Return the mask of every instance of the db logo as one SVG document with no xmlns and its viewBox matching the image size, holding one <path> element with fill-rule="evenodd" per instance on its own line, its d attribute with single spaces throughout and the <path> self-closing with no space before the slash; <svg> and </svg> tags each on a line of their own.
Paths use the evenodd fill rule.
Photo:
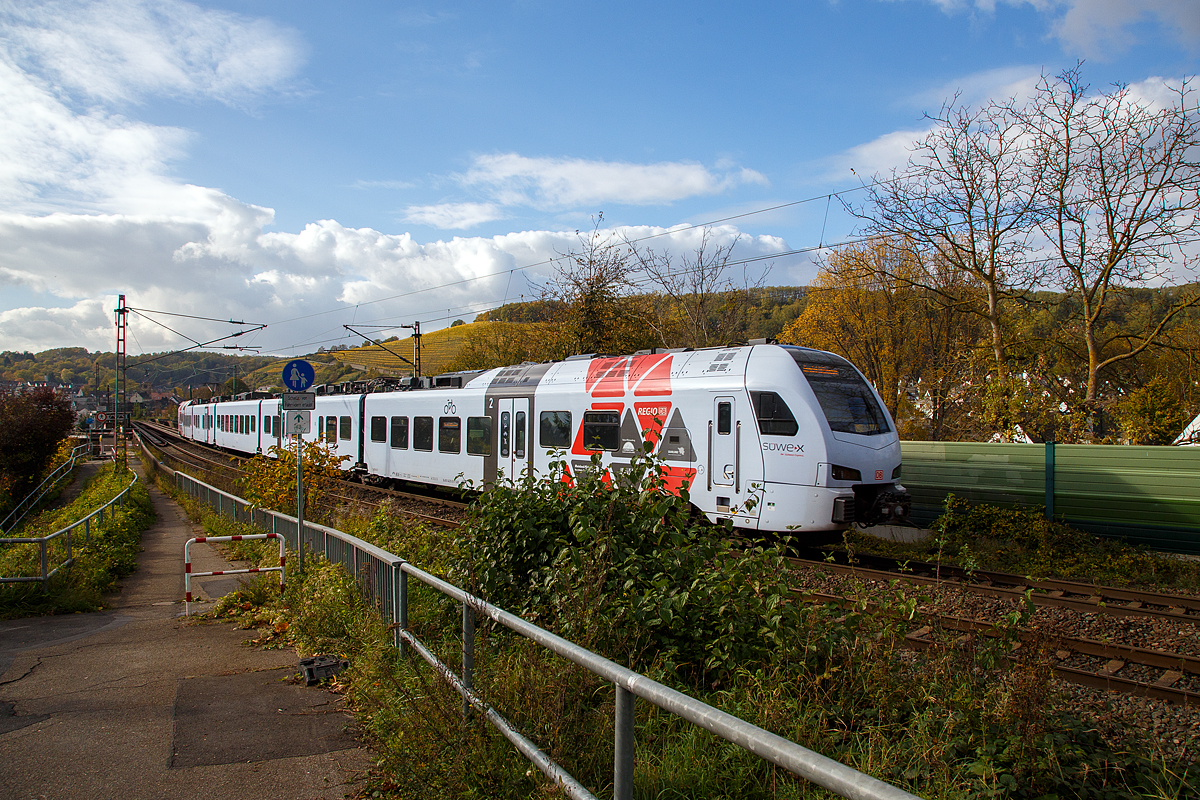
<svg viewBox="0 0 1200 800">
<path fill-rule="evenodd" d="M 875 470 L 875 480 L 879 481 L 883 480 L 884 474 L 884 470 Z"/>
<path fill-rule="evenodd" d="M 447 415 L 453 415 L 456 411 L 456 407 L 453 401 L 447 401 L 444 407 L 444 413 Z M 883 473 L 879 473 L 880 475 Z"/>
</svg>

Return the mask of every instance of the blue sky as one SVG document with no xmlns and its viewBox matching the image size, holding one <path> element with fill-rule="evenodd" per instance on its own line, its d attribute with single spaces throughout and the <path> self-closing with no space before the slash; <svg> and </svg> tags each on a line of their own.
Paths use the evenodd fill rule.
<svg viewBox="0 0 1200 800">
<path fill-rule="evenodd" d="M 829 196 L 904 163 L 906 146 L 928 127 L 923 117 L 954 95 L 975 103 L 1028 92 L 1040 73 L 1054 74 L 1083 58 L 1085 78 L 1096 88 L 1123 81 L 1148 98 L 1195 72 L 1200 61 L 1200 5 L 1192 0 L 852 0 L 781 3 L 611 3 L 581 7 L 558 3 L 210 3 L 61 0 L 0 5 L 0 350 L 76 345 L 111 350 L 116 293 L 138 308 L 267 322 L 252 343 L 284 355 L 352 341 L 344 323 L 421 321 L 427 330 L 536 291 L 550 269 L 541 263 L 568 249 L 601 211 L 606 229 L 635 238 L 787 204 L 786 208 L 722 222 L 711 235 L 749 257 L 819 246 L 853 237 L 855 222 Z M 814 275 L 816 252 L 774 259 L 767 283 L 802 284 Z M 131 351 L 171 349 L 185 340 L 135 317 Z M 654 246 L 682 253 L 697 245 L 699 229 L 657 237 Z M 170 326 L 198 340 L 227 332 L 220 326 L 178 321 Z"/>
</svg>

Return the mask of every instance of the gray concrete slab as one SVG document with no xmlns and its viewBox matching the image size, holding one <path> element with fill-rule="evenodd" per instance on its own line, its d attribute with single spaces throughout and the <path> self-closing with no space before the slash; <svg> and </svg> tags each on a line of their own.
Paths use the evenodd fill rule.
<svg viewBox="0 0 1200 800">
<path fill-rule="evenodd" d="M 94 798 L 230 800 L 246 798 L 341 798 L 370 764 L 369 754 L 345 731 L 353 719 L 338 706 L 340 698 L 324 689 L 281 682 L 278 678 L 295 669 L 297 658 L 293 652 L 260 650 L 244 644 L 254 634 L 226 624 L 199 623 L 179 617 L 183 609 L 183 543 L 199 532 L 174 503 L 152 488 L 158 520 L 143 536 L 139 570 L 122 584 L 108 611 L 98 614 L 17 620 L 0 623 L 0 700 L 0 798 Z M 279 740 L 259 759 L 229 744 L 217 755 L 208 754 L 194 742 L 251 741 Z M 209 545 L 195 545 L 191 556 L 197 571 L 232 568 Z M 201 713 L 206 695 L 222 713 Z M 268 703 L 276 704 L 274 714 L 265 713 Z M 318 715 L 324 727 L 312 727 Z"/>
<path fill-rule="evenodd" d="M 175 734 L 171 767 L 175 769 L 190 767 L 261 761 L 305 755 L 312 755 L 354 748 L 357 744 L 347 730 L 349 719 L 340 706 L 337 696 L 326 692 L 297 691 L 298 687 L 284 682 L 296 672 L 287 668 L 225 676 L 198 676 L 180 679 L 174 705 Z M 247 724 L 249 718 L 254 718 L 254 724 Z"/>
</svg>

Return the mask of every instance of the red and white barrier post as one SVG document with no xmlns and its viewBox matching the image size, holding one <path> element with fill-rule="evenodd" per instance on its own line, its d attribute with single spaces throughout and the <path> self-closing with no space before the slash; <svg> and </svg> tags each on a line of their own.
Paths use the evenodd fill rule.
<svg viewBox="0 0 1200 800">
<path fill-rule="evenodd" d="M 185 604 L 185 613 L 190 616 L 190 603 L 192 602 L 191 579 L 200 577 L 267 572 L 278 572 L 280 579 L 280 593 L 285 589 L 285 544 L 282 536 L 274 533 L 256 534 L 212 537 L 195 537 L 187 541 L 184 546 L 185 586 L 186 593 Z M 279 544 L 279 567 L 261 567 L 193 573 L 190 557 L 190 546 L 194 543 L 277 539 Z"/>
</svg>

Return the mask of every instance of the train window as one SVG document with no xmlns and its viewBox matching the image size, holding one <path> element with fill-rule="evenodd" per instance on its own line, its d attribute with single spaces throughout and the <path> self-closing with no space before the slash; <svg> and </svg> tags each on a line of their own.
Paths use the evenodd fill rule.
<svg viewBox="0 0 1200 800">
<path fill-rule="evenodd" d="M 440 417 L 439 422 L 438 447 L 439 452 L 450 453 L 459 453 L 461 449 L 461 421 L 459 417 Z"/>
<path fill-rule="evenodd" d="M 732 404 L 728 402 L 718 402 L 717 423 L 717 431 L 719 435 L 727 435 L 731 433 L 732 425 Z"/>
<path fill-rule="evenodd" d="M 280 438 L 282 434 L 281 425 L 281 416 L 277 415 L 272 416 L 273 422 L 273 427 L 275 434 L 274 434 L 276 438 Z"/>
<path fill-rule="evenodd" d="M 433 451 L 433 421 L 432 417 L 414 417 L 413 422 L 413 446 L 415 450 Z"/>
<path fill-rule="evenodd" d="M 320 418 L 319 416 L 316 430 L 318 437 L 322 435 L 325 425 L 325 419 L 322 415 Z"/>
<path fill-rule="evenodd" d="M 556 447 L 569 447 L 571 436 L 571 414 L 567 411 L 542 411 L 540 415 L 540 446 L 551 448 Z"/>
<path fill-rule="evenodd" d="M 235 433 L 239 434 L 243 433 L 244 417 L 243 415 L 235 415 Z"/>
<path fill-rule="evenodd" d="M 523 410 L 515 413 L 514 438 L 514 456 L 517 458 L 525 458 L 526 426 L 526 414 Z"/>
<path fill-rule="evenodd" d="M 388 421 L 385 416 L 373 416 L 371 419 L 371 442 L 387 442 L 387 425 Z"/>
<path fill-rule="evenodd" d="M 271 417 L 266 415 L 263 419 L 263 434 L 270 435 L 272 431 L 271 422 Z"/>
<path fill-rule="evenodd" d="M 590 450 L 617 450 L 619 446 L 620 414 L 615 411 L 590 411 L 584 413 L 583 428 L 583 446 Z"/>
<path fill-rule="evenodd" d="M 794 436 L 798 431 L 798 424 L 788 406 L 775 392 L 751 392 L 760 430 L 763 435 Z"/>
<path fill-rule="evenodd" d="M 511 419 L 511 412 L 505 411 L 500 414 L 500 456 L 503 458 L 510 458 Z"/>
<path fill-rule="evenodd" d="M 493 424 L 491 417 L 468 417 L 467 424 L 467 450 L 468 454 L 489 456 L 492 452 Z"/>
<path fill-rule="evenodd" d="M 341 416 L 340 419 L 339 438 L 343 440 L 347 440 L 351 439 L 352 433 L 352 425 L 350 416 Z"/>
<path fill-rule="evenodd" d="M 408 417 L 402 416 L 393 416 L 390 421 L 391 425 L 391 436 L 390 447 L 396 449 L 408 449 L 409 422 Z"/>
<path fill-rule="evenodd" d="M 333 416 L 325 417 L 325 440 L 330 443 L 336 443 L 337 439 L 337 417 Z"/>
<path fill-rule="evenodd" d="M 796 348 L 787 348 L 813 390 L 832 431 L 865 435 L 876 435 L 890 431 L 887 419 L 873 393 L 860 374 L 849 362 L 833 354 Z"/>
<path fill-rule="evenodd" d="M 256 433 L 257 418 L 257 414 L 249 416 L 250 428 L 250 433 Z"/>
</svg>

